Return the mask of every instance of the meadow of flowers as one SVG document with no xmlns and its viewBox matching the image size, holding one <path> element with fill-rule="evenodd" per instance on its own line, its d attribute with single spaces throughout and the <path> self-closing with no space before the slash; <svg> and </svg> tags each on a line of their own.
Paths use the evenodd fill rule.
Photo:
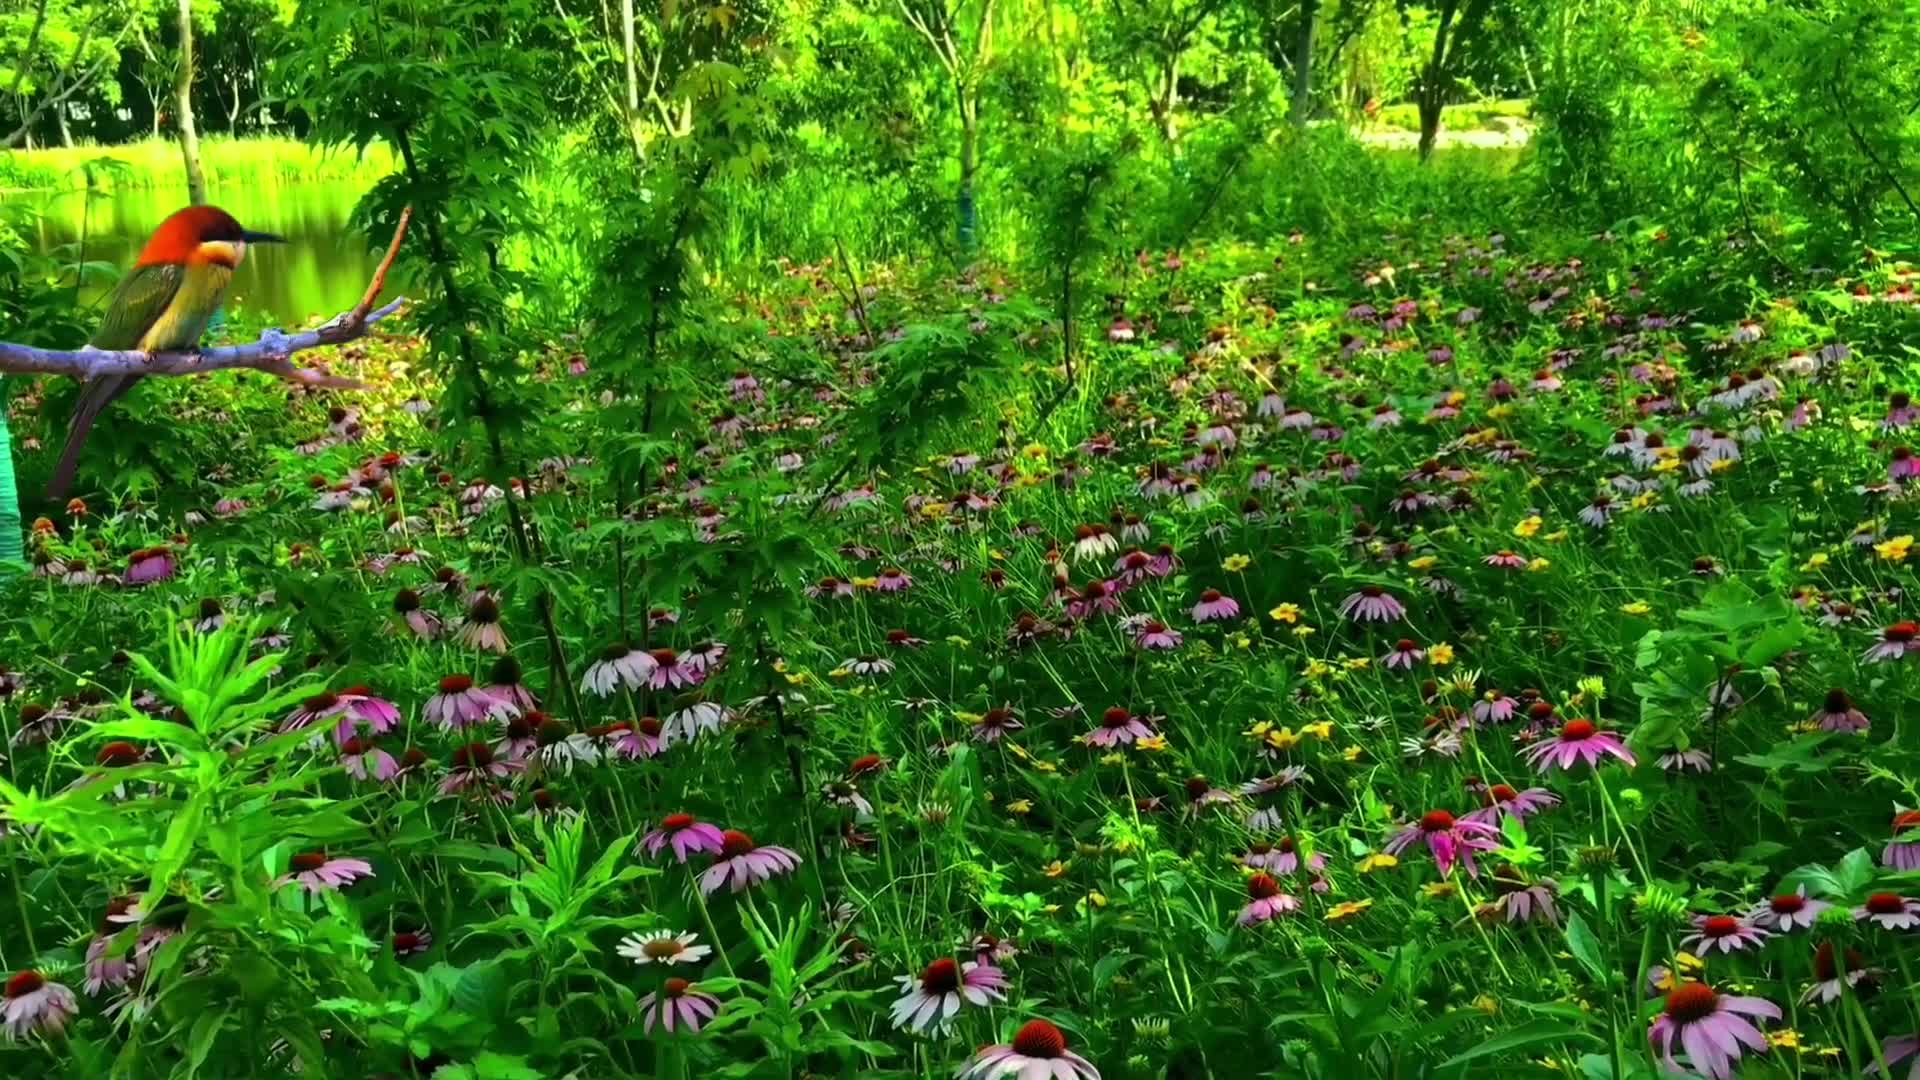
<svg viewBox="0 0 1920 1080">
<path fill-rule="evenodd" d="M 516 409 L 529 435 L 524 477 L 489 483 L 430 412 L 438 386 L 404 364 L 416 345 L 391 337 L 351 360 L 387 376 L 375 395 L 298 398 L 196 481 L 136 499 L 101 493 L 35 525 L 33 571 L 11 587 L 0 628 L 5 1076 L 956 1076 L 963 1080 L 1237 1076 L 1920 1076 L 1920 732 L 1905 714 L 1920 654 L 1914 546 L 1913 275 L 1884 264 L 1727 311 L 1686 311 L 1701 261 L 1669 258 L 1663 236 L 1591 237 L 1536 251 L 1500 235 L 1383 237 L 1356 246 L 1299 234 L 1211 250 L 1147 253 L 1106 271 L 1110 307 L 1068 355 L 1021 282 L 987 268 L 955 280 L 896 273 L 843 292 L 831 267 L 803 266 L 709 315 L 707 347 L 646 418 L 567 348 L 535 357 Z"/>
</svg>

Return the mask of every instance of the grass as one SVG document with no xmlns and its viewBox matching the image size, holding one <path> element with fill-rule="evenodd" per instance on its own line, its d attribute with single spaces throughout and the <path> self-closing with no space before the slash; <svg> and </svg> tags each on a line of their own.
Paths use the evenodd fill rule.
<svg viewBox="0 0 1920 1080">
<path fill-rule="evenodd" d="M 1503 129 L 1516 123 L 1529 121 L 1532 101 L 1524 99 L 1509 99 L 1466 103 L 1444 107 L 1442 113 L 1442 128 L 1454 131 L 1479 130 L 1497 126 Z M 1410 102 L 1383 107 L 1377 120 L 1381 126 L 1416 132 L 1420 129 L 1417 105 Z"/>
<path fill-rule="evenodd" d="M 114 146 L 82 145 L 0 153 L 0 191 L 49 190 L 82 190 L 90 185 L 107 190 L 183 189 L 188 186 L 177 142 L 169 139 L 148 139 Z M 225 138 L 208 138 L 201 142 L 202 169 L 209 185 L 234 184 L 279 185 L 315 181 L 363 180 L 369 184 L 393 171 L 394 155 L 383 145 L 376 144 L 363 155 L 344 150 L 327 150 L 289 138 L 271 137 Z"/>
</svg>

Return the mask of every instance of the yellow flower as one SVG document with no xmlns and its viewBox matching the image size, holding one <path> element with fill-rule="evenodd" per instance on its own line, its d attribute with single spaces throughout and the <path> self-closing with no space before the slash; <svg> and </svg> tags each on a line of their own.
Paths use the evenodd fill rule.
<svg viewBox="0 0 1920 1080">
<path fill-rule="evenodd" d="M 1086 901 L 1096 908 L 1105 908 L 1108 904 L 1107 898 L 1100 891 L 1090 891 L 1086 897 Z"/>
<path fill-rule="evenodd" d="M 1634 601 L 1620 606 L 1619 610 L 1623 613 L 1635 616 L 1644 616 L 1651 612 L 1651 606 L 1642 601 Z"/>
<path fill-rule="evenodd" d="M 1033 763 L 1035 769 L 1040 772 L 1049 774 L 1058 772 L 1058 766 L 1053 763 L 1048 761 L 1037 760 Z"/>
<path fill-rule="evenodd" d="M 937 502 L 927 502 L 920 507 L 920 514 L 925 518 L 936 518 L 944 515 L 949 510 L 949 504 Z"/>
<path fill-rule="evenodd" d="M 1515 526 L 1512 531 L 1515 536 L 1523 538 L 1530 538 L 1537 534 L 1543 524 L 1542 518 L 1536 514 L 1524 519 Z"/>
<path fill-rule="evenodd" d="M 1536 557 L 1529 562 L 1528 566 L 1528 570 L 1534 572 L 1544 571 L 1551 566 L 1551 562 L 1545 558 Z"/>
<path fill-rule="evenodd" d="M 1304 625 L 1295 626 L 1292 630 L 1292 634 L 1299 638 L 1306 638 L 1318 632 L 1313 626 Z"/>
<path fill-rule="evenodd" d="M 1043 869 L 1044 875 L 1049 878 L 1059 878 L 1067 872 L 1068 866 L 1065 862 L 1058 860 L 1054 860 Z"/>
<path fill-rule="evenodd" d="M 841 667 L 829 672 L 829 677 L 834 679 L 843 680 L 850 677 L 851 673 L 849 669 Z"/>
<path fill-rule="evenodd" d="M 1032 755 L 1017 743 L 1009 742 L 1005 745 L 1009 751 L 1023 760 L 1030 760 Z"/>
<path fill-rule="evenodd" d="M 877 577 L 856 577 L 852 579 L 852 584 L 858 589 L 876 589 L 878 581 Z"/>
<path fill-rule="evenodd" d="M 1366 856 L 1358 862 L 1357 869 L 1362 873 L 1369 873 L 1379 870 L 1391 869 L 1397 866 L 1399 861 L 1396 855 L 1381 853 L 1374 853 Z"/>
<path fill-rule="evenodd" d="M 778 673 L 786 673 L 789 669 L 788 661 L 783 657 L 776 659 L 773 665 L 773 670 Z"/>
<path fill-rule="evenodd" d="M 1500 1005 L 1498 999 L 1483 993 L 1475 998 L 1472 1003 L 1473 1007 L 1487 1016 L 1494 1017 L 1499 1011 Z"/>
<path fill-rule="evenodd" d="M 1318 659 L 1311 659 L 1303 670 L 1303 676 L 1310 679 L 1324 678 L 1332 672 L 1331 666 Z"/>
<path fill-rule="evenodd" d="M 1422 886 L 1423 895 L 1430 899 L 1450 899 L 1458 893 L 1458 886 L 1453 881 L 1441 881 L 1426 884 Z"/>
<path fill-rule="evenodd" d="M 1275 730 L 1269 730 L 1265 735 L 1264 740 L 1269 747 L 1281 751 L 1289 751 L 1297 747 L 1302 740 L 1302 736 L 1294 732 L 1292 728 L 1288 727 Z"/>
<path fill-rule="evenodd" d="M 1683 465 L 1678 457 L 1665 457 L 1653 465 L 1652 471 L 1659 473 L 1666 473 L 1679 470 Z"/>
<path fill-rule="evenodd" d="M 1268 614 L 1272 619 L 1290 624 L 1298 622 L 1300 615 L 1300 609 L 1292 603 L 1283 603 L 1270 610 Z"/>
<path fill-rule="evenodd" d="M 1244 634 L 1237 634 L 1234 638 L 1234 643 L 1237 648 L 1244 650 L 1250 649 L 1251 645 L 1251 638 Z"/>
<path fill-rule="evenodd" d="M 1327 911 L 1325 918 L 1329 923 L 1342 923 L 1353 920 L 1370 909 L 1373 903 L 1371 898 L 1354 901 L 1343 902 L 1335 905 Z"/>
<path fill-rule="evenodd" d="M 1558 544 L 1565 541 L 1569 535 L 1566 529 L 1562 529 L 1546 535 L 1543 539 L 1550 543 Z"/>
<path fill-rule="evenodd" d="M 1343 660 L 1343 666 L 1349 670 L 1363 670 L 1370 666 L 1371 658 L 1365 657 L 1352 657 Z"/>
<path fill-rule="evenodd" d="M 1031 812 L 1032 804 L 1030 800 L 1024 799 L 1019 799 L 1008 803 L 1006 809 L 1011 813 L 1018 815 L 1025 815 Z"/>
<path fill-rule="evenodd" d="M 1768 1040 L 1772 1047 L 1782 1049 L 1800 1049 L 1802 1044 L 1800 1035 L 1792 1029 L 1781 1029 L 1768 1033 Z"/>
<path fill-rule="evenodd" d="M 1427 659 L 1430 664 L 1437 667 L 1442 667 L 1451 664 L 1455 658 L 1454 650 L 1450 644 L 1443 642 L 1430 646 L 1427 650 Z"/>
<path fill-rule="evenodd" d="M 970 640 L 958 635 L 948 635 L 944 640 L 949 644 L 959 648 L 970 648 L 971 644 Z"/>
<path fill-rule="evenodd" d="M 1824 552 L 1818 552 L 1810 556 L 1801 567 L 1802 572 L 1811 572 L 1825 567 L 1830 561 L 1830 556 Z"/>
<path fill-rule="evenodd" d="M 1305 725 L 1301 729 L 1303 734 L 1312 735 L 1323 740 L 1330 738 L 1333 727 L 1332 721 L 1322 721 Z"/>
<path fill-rule="evenodd" d="M 1151 752 L 1164 752 L 1170 749 L 1166 736 L 1162 734 L 1155 734 L 1150 736 L 1136 740 L 1134 746 L 1136 750 Z"/>
<path fill-rule="evenodd" d="M 1101 764 L 1108 765 L 1119 765 L 1124 764 L 1125 760 L 1124 754 L 1117 752 L 1112 752 L 1102 756 L 1099 760 Z"/>
<path fill-rule="evenodd" d="M 1576 684 L 1580 694 L 1584 697 L 1591 697 L 1597 700 L 1604 698 L 1606 693 L 1606 684 L 1603 678 L 1596 676 L 1581 677 Z"/>
<path fill-rule="evenodd" d="M 1029 444 L 1025 449 L 1025 453 L 1028 458 L 1036 460 L 1044 459 L 1049 453 L 1048 448 L 1039 444 Z"/>
<path fill-rule="evenodd" d="M 1510 404 L 1503 404 L 1492 406 L 1487 411 L 1487 417 L 1494 419 L 1503 419 L 1511 415 L 1513 408 Z"/>
<path fill-rule="evenodd" d="M 813 681 L 812 677 L 809 673 L 803 672 L 783 675 L 787 682 L 791 685 L 798 686 L 803 686 L 810 685 Z"/>
<path fill-rule="evenodd" d="M 1636 495 L 1630 502 L 1630 509 L 1637 511 L 1643 511 L 1660 503 L 1658 491 L 1645 491 Z"/>
<path fill-rule="evenodd" d="M 1349 763 L 1355 763 L 1364 755 L 1365 749 L 1361 746 L 1356 744 L 1345 747 L 1342 751 L 1342 756 L 1345 761 Z"/>
<path fill-rule="evenodd" d="M 1913 535 L 1902 535 L 1874 545 L 1875 552 L 1883 560 L 1896 563 L 1905 561 L 1914 542 Z"/>
<path fill-rule="evenodd" d="M 1408 564 L 1409 568 L 1419 572 L 1431 569 L 1438 564 L 1438 558 L 1431 555 L 1424 555 L 1411 560 Z"/>
<path fill-rule="evenodd" d="M 1224 569 L 1229 572 L 1239 572 L 1245 569 L 1250 565 L 1252 560 L 1244 554 L 1232 554 L 1227 557 L 1222 564 Z"/>
</svg>

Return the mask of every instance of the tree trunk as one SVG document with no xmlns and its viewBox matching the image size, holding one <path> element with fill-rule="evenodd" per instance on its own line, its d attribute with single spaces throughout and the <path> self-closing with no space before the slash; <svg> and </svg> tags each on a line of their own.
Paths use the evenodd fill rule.
<svg viewBox="0 0 1920 1080">
<path fill-rule="evenodd" d="M 1290 118 L 1295 127 L 1304 127 L 1308 119 L 1311 102 L 1311 76 L 1315 37 L 1319 20 L 1320 0 L 1302 0 L 1301 13 L 1301 26 L 1295 54 Z"/>
<path fill-rule="evenodd" d="M 1416 96 L 1420 122 L 1419 159 L 1423 164 L 1428 161 L 1436 143 L 1445 95 L 1449 62 L 1447 47 L 1457 8 L 1457 0 L 1443 0 L 1438 11 L 1433 51 L 1421 77 Z"/>
<path fill-rule="evenodd" d="M 7 414 L 7 393 L 4 380 L 0 378 L 0 584 L 24 563 L 22 521 L 19 509 L 17 491 L 12 469 L 12 459 Z"/>
<path fill-rule="evenodd" d="M 63 103 L 55 108 L 57 124 L 62 146 L 71 149 L 73 145 L 66 103 Z"/>
<path fill-rule="evenodd" d="M 1437 142 L 1437 134 L 1441 119 L 1442 109 L 1441 99 L 1438 93 L 1430 93 L 1423 89 L 1417 100 L 1420 129 L 1418 146 L 1419 160 L 1424 163 L 1429 159 Z"/>
<path fill-rule="evenodd" d="M 646 158 L 643 124 L 639 98 L 636 35 L 636 17 L 634 0 L 622 0 L 623 39 L 626 92 L 624 118 L 637 161 L 644 162 Z"/>
<path fill-rule="evenodd" d="M 1161 84 L 1154 109 L 1162 137 L 1169 148 L 1177 149 L 1179 134 L 1176 118 L 1178 102 L 1178 72 L 1180 53 L 1174 50 L 1163 63 L 1161 74 Z"/>
<path fill-rule="evenodd" d="M 977 168 L 978 119 L 978 98 L 970 95 L 964 85 L 957 85 L 962 126 L 960 154 L 960 178 L 957 199 L 957 240 L 962 257 L 970 261 L 977 248 L 977 211 L 975 199 L 975 179 Z"/>
<path fill-rule="evenodd" d="M 207 202 L 204 176 L 202 171 L 197 131 L 191 96 L 194 73 L 192 14 L 192 0 L 178 0 L 180 46 L 181 52 L 175 90 L 175 101 L 182 153 L 188 180 L 191 204 L 204 206 Z"/>
</svg>

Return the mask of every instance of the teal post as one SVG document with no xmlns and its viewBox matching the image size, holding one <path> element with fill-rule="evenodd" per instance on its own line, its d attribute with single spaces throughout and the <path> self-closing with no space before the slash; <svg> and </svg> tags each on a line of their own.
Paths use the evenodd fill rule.
<svg viewBox="0 0 1920 1080">
<path fill-rule="evenodd" d="M 14 475 L 11 446 L 7 420 L 7 392 L 4 378 L 0 378 L 0 582 L 22 569 L 25 563 L 22 524 Z"/>
</svg>

